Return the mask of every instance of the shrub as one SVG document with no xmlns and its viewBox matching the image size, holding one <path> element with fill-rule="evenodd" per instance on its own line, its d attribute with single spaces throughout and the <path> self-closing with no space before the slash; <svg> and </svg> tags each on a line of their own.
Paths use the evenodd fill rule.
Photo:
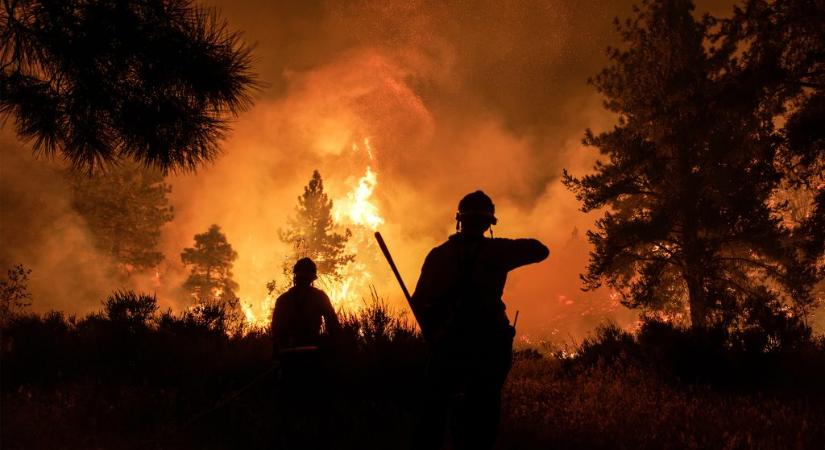
<svg viewBox="0 0 825 450">
<path fill-rule="evenodd" d="M 145 328 L 153 318 L 158 308 L 155 296 L 151 296 L 144 294 L 137 294 L 132 291 L 126 291 L 118 290 L 113 293 L 103 302 L 105 316 L 109 321 L 121 323 L 130 329 Z"/>
<path fill-rule="evenodd" d="M 569 361 L 575 361 L 576 365 L 593 366 L 600 362 L 610 363 L 623 360 L 629 357 L 637 355 L 638 351 L 636 343 L 632 334 L 623 330 L 614 322 L 610 321 L 598 326 L 595 331 L 595 336 L 585 338 L 579 347 L 575 359 L 565 358 Z"/>
</svg>

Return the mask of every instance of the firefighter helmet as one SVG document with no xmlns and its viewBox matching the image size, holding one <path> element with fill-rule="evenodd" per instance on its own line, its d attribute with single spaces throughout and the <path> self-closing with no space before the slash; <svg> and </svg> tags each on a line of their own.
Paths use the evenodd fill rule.
<svg viewBox="0 0 825 450">
<path fill-rule="evenodd" d="M 317 267 L 315 263 L 309 257 L 305 257 L 298 260 L 295 264 L 293 268 L 293 274 L 306 274 L 310 275 L 317 276 Z"/>
<path fill-rule="evenodd" d="M 463 197 L 459 203 L 456 215 L 456 221 L 462 221 L 465 217 L 478 216 L 489 218 L 491 224 L 497 224 L 497 219 L 495 216 L 495 207 L 490 197 L 486 195 L 483 191 L 478 190 Z"/>
</svg>

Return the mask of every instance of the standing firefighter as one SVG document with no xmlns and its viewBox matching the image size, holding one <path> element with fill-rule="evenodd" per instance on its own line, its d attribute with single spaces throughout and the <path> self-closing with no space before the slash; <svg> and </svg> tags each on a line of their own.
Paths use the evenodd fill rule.
<svg viewBox="0 0 825 450">
<path fill-rule="evenodd" d="M 414 447 L 418 449 L 440 449 L 449 421 L 454 448 L 480 450 L 493 448 L 497 436 L 500 411 L 501 390 L 512 363 L 512 344 L 515 331 L 506 314 L 502 296 L 508 272 L 521 266 L 542 261 L 549 255 L 548 249 L 536 239 L 517 239 L 485 238 L 484 233 L 497 223 L 493 201 L 480 190 L 467 195 L 460 201 L 456 215 L 457 232 L 444 243 L 431 251 L 426 258 L 411 302 L 431 352 L 427 372 L 427 400 L 415 438 Z"/>
<path fill-rule="evenodd" d="M 273 351 L 280 363 L 281 379 L 276 393 L 277 397 L 279 424 L 275 429 L 277 448 L 328 448 L 330 443 L 326 434 L 320 431 L 326 428 L 331 419 L 318 405 L 328 400 L 331 393 L 330 378 L 325 368 L 325 357 L 331 342 L 340 330 L 339 322 L 329 298 L 323 291 L 311 285 L 317 277 L 317 267 L 310 258 L 302 258 L 293 266 L 294 285 L 276 300 L 272 321 Z"/>
<path fill-rule="evenodd" d="M 279 358 L 286 378 L 294 374 L 297 380 L 312 378 L 320 368 L 320 355 L 328 338 L 333 337 L 338 333 L 340 327 L 336 314 L 328 297 L 322 290 L 315 288 L 312 284 L 317 277 L 317 269 L 315 264 L 310 258 L 302 258 L 296 262 L 293 269 L 295 285 L 277 299 L 273 313 L 271 330 L 272 330 L 274 355 Z M 322 335 L 322 325 L 326 332 L 327 336 Z"/>
</svg>

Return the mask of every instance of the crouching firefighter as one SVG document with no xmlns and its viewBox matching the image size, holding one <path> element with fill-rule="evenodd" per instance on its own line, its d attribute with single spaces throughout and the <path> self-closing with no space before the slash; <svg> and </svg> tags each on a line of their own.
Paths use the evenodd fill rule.
<svg viewBox="0 0 825 450">
<path fill-rule="evenodd" d="M 508 272 L 521 266 L 542 261 L 549 255 L 548 249 L 536 239 L 513 239 L 493 238 L 491 228 L 497 221 L 493 201 L 480 190 L 465 196 L 459 203 L 456 216 L 457 230 L 447 241 L 431 251 L 426 258 L 411 302 L 430 351 L 425 384 L 426 396 L 414 437 L 413 449 L 440 449 L 449 424 L 454 449 L 493 449 L 497 437 L 501 403 L 501 391 L 512 362 L 512 345 L 515 331 L 506 314 L 502 296 Z M 491 238 L 484 237 L 489 229 Z"/>
<path fill-rule="evenodd" d="M 323 356 L 331 350 L 333 340 L 340 330 L 339 322 L 330 300 L 326 294 L 312 285 L 317 278 L 317 269 L 315 263 L 309 258 L 301 258 L 295 264 L 293 270 L 294 286 L 277 298 L 273 312 L 271 328 L 273 340 L 273 355 L 279 360 L 283 381 L 293 387 L 297 384 L 310 384 L 321 375 Z"/>
</svg>

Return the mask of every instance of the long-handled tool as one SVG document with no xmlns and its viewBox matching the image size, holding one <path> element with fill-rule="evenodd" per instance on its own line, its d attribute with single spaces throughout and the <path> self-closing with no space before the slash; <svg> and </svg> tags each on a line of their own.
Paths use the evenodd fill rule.
<svg viewBox="0 0 825 450">
<path fill-rule="evenodd" d="M 388 262 L 411 308 L 417 322 L 418 318 L 412 304 L 411 296 L 392 257 L 386 244 L 380 233 L 381 232 L 375 232 L 375 237 L 381 250 Z"/>
</svg>

